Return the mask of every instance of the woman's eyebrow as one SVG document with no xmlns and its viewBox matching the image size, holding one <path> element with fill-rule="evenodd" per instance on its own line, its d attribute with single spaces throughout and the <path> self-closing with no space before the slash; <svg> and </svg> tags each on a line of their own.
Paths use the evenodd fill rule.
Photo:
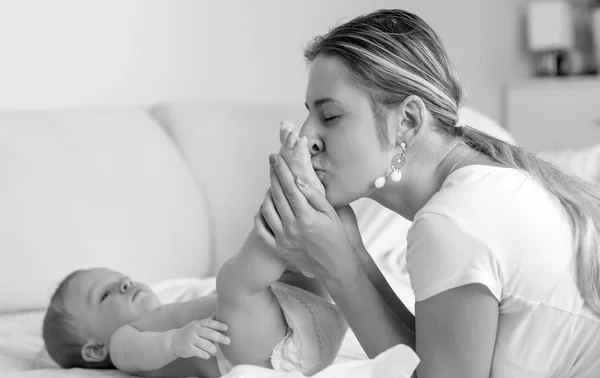
<svg viewBox="0 0 600 378">
<path fill-rule="evenodd" d="M 342 105 L 343 103 L 340 101 L 334 98 L 330 97 L 324 97 L 326 98 L 322 98 L 315 101 L 313 105 L 315 107 L 320 107 L 325 104 L 328 103 L 333 103 L 338 105 Z M 310 110 L 309 104 L 305 103 L 305 107 L 309 110 Z"/>
</svg>

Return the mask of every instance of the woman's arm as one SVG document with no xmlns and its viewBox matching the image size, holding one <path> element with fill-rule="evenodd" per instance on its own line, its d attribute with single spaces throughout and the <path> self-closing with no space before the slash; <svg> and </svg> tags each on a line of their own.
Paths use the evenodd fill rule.
<svg viewBox="0 0 600 378">
<path fill-rule="evenodd" d="M 377 290 L 384 301 L 393 312 L 399 320 L 403 322 L 414 334 L 415 330 L 415 317 L 399 298 L 389 284 L 387 280 L 365 247 L 363 243 L 355 214 L 349 205 L 335 210 L 342 223 L 352 244 L 355 252 L 368 277 Z"/>
<path fill-rule="evenodd" d="M 415 317 L 399 298 L 391 287 L 379 268 L 373 260 L 370 254 L 365 250 L 360 250 L 356 252 L 366 275 L 374 286 L 381 297 L 386 304 L 395 315 L 398 320 L 401 321 L 414 335 L 415 329 Z"/>
<path fill-rule="evenodd" d="M 416 334 L 417 352 L 421 360 L 417 373 L 420 378 L 438 377 L 442 375 L 472 378 L 479 377 L 489 377 L 491 368 L 499 317 L 499 302 L 502 297 L 503 269 L 494 251 L 485 239 L 453 217 L 438 213 L 422 213 L 414 222 L 408 238 L 407 261 L 416 300 Z"/>
<path fill-rule="evenodd" d="M 405 344 L 415 350 L 415 333 L 403 323 L 386 302 L 366 273 L 362 265 L 358 260 L 352 274 L 347 274 L 337 279 L 330 277 L 324 277 L 323 281 L 329 293 L 342 312 L 361 345 L 369 357 L 373 358 L 382 352 L 398 344 Z"/>
<path fill-rule="evenodd" d="M 368 356 L 372 358 L 393 346 L 401 343 L 408 345 L 414 349 L 414 333 L 400 321 L 383 299 L 365 272 L 356 255 L 351 250 L 351 246 L 347 244 L 348 257 L 339 259 L 340 263 L 338 267 L 341 274 L 331 275 L 318 274 L 317 278 L 327 290 L 343 314 Z M 265 229 L 265 226 L 260 226 L 261 218 L 254 218 L 258 225 L 257 229 Z M 273 236 L 265 232 L 261 235 L 267 239 Z M 338 255 L 333 250 L 327 251 L 333 255 Z"/>
<path fill-rule="evenodd" d="M 416 302 L 416 351 L 421 361 L 417 369 L 417 378 L 434 378 L 444 376 L 470 378 L 486 378 L 490 376 L 498 321 L 499 308 L 497 300 L 486 287 L 480 284 L 470 284 L 446 291 L 420 302 Z"/>
</svg>

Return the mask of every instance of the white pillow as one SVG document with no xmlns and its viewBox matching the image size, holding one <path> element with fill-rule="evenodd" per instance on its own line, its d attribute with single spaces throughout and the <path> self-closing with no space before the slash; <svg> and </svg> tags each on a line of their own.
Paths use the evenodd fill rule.
<svg viewBox="0 0 600 378">
<path fill-rule="evenodd" d="M 46 307 L 54 288 L 64 276 L 73 270 L 97 266 L 106 266 L 123 272 L 138 280 L 150 283 L 169 278 L 184 276 L 203 276 L 213 273 L 213 262 L 210 250 L 210 228 L 204 200 L 174 144 L 160 126 L 141 108 L 43 111 L 5 111 L 0 113 L 0 245 L 2 260 L 0 266 L 0 312 Z"/>
</svg>

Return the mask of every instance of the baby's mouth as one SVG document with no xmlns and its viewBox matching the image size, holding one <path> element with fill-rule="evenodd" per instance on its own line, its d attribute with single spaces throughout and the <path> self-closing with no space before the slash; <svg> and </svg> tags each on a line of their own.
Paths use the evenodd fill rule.
<svg viewBox="0 0 600 378">
<path fill-rule="evenodd" d="M 134 302 L 137 298 L 143 291 L 142 289 L 138 288 L 137 290 L 136 288 L 131 298 L 131 301 Z"/>
</svg>

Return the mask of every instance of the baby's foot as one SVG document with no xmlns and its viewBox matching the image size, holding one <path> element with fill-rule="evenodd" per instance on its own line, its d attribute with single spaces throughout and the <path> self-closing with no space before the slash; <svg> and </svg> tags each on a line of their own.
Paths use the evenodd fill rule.
<svg viewBox="0 0 600 378">
<path fill-rule="evenodd" d="M 312 166 L 307 139 L 306 137 L 299 138 L 298 134 L 294 129 L 294 125 L 288 121 L 283 121 L 280 130 L 280 141 L 282 145 L 279 153 L 285 160 L 294 176 L 298 176 L 304 181 L 317 189 L 323 194 L 325 194 L 324 186 L 317 176 Z"/>
</svg>

